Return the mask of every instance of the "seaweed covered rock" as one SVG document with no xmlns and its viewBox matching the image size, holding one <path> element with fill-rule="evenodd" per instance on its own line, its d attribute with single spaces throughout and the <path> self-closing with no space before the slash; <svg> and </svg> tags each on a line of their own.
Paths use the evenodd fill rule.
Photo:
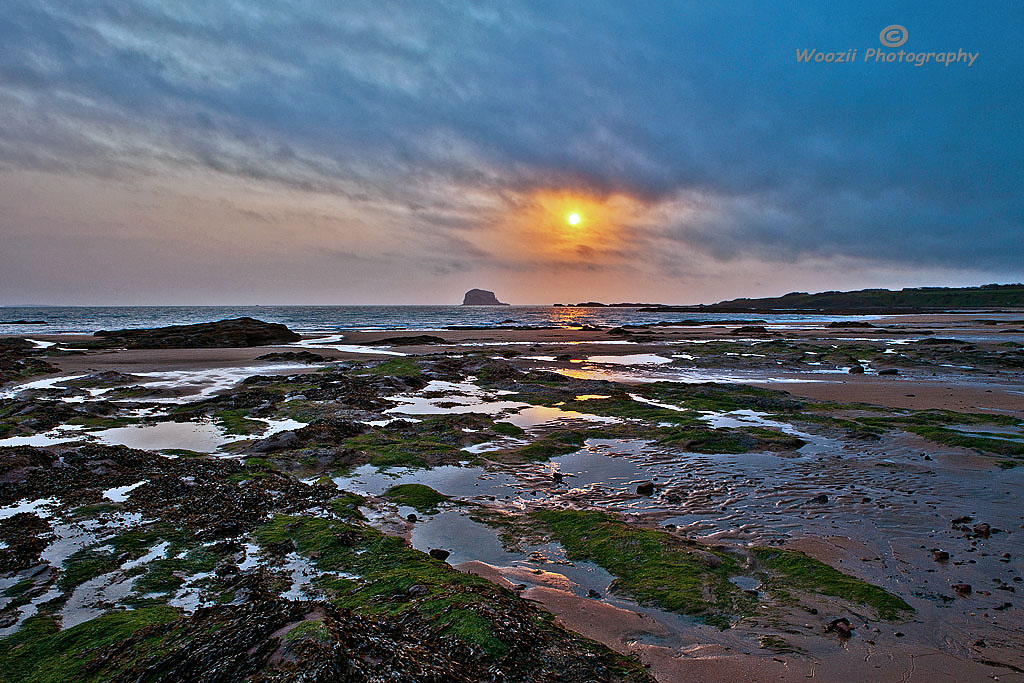
<svg viewBox="0 0 1024 683">
<path fill-rule="evenodd" d="M 56 367 L 38 357 L 46 353 L 30 342 L 17 338 L 0 338 L 0 384 L 34 375 L 56 372 Z"/>
<path fill-rule="evenodd" d="M 201 608 L 192 615 L 170 620 L 168 612 L 150 608 L 149 622 L 122 639 L 81 653 L 77 659 L 61 661 L 68 673 L 84 678 L 120 682 L 161 679 L 197 681 L 251 680 L 263 683 L 291 681 L 346 681 L 354 683 L 385 681 L 418 681 L 424 683 L 467 683 L 486 680 L 517 681 L 562 681 L 570 683 L 653 680 L 642 669 L 609 652 L 572 636 L 548 639 L 533 631 L 523 651 L 494 662 L 467 649 L 460 640 L 420 629 L 414 619 L 377 619 L 352 613 L 324 603 L 291 602 L 268 595 L 244 604 Z M 40 657 L 54 657 L 53 646 L 60 637 L 49 632 L 27 647 L 36 650 L 50 646 Z M 131 613 L 104 616 L 108 627 L 129 625 Z"/>
<path fill-rule="evenodd" d="M 342 445 L 349 439 L 363 433 L 366 429 L 366 425 L 344 420 L 319 420 L 297 430 L 282 431 L 260 441 L 253 445 L 252 450 L 256 452 L 265 453 L 301 448 L 316 444 L 328 446 L 337 446 Z"/>
<path fill-rule="evenodd" d="M 175 348 L 225 348 L 250 347 L 289 343 L 301 340 L 301 336 L 280 323 L 268 323 L 248 317 L 242 317 L 214 322 L 153 328 L 127 329 L 110 331 L 100 330 L 93 334 L 107 345 L 138 349 Z"/>
</svg>

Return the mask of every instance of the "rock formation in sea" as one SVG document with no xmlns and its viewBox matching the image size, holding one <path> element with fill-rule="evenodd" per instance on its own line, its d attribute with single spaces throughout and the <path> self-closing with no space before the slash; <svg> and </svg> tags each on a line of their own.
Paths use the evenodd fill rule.
<svg viewBox="0 0 1024 683">
<path fill-rule="evenodd" d="M 465 293 L 463 305 L 509 305 L 501 302 L 496 298 L 495 294 L 491 291 L 479 289 L 472 289 Z"/>
</svg>

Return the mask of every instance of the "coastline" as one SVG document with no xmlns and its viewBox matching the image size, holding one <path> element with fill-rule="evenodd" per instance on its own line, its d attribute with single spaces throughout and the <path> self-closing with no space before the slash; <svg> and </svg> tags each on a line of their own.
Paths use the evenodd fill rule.
<svg viewBox="0 0 1024 683">
<path fill-rule="evenodd" d="M 408 539 L 418 550 L 445 548 L 456 568 L 484 578 L 555 615 L 556 622 L 619 653 L 637 656 L 660 682 L 779 679 L 969 680 L 998 674 L 1001 680 L 1024 680 L 1024 661 L 1000 634 L 1023 628 L 1017 609 L 993 612 L 997 597 L 954 598 L 949 604 L 915 596 L 951 591 L 930 581 L 985 583 L 987 573 L 1009 578 L 1022 571 L 1016 553 L 998 560 L 1022 520 L 1011 504 L 1024 467 L 999 468 L 1000 456 L 901 427 L 871 432 L 873 420 L 903 421 L 919 413 L 940 415 L 947 434 L 1001 439 L 998 425 L 957 432 L 967 420 L 1024 419 L 1024 373 L 1014 364 L 1024 333 L 1005 333 L 972 313 L 878 317 L 866 328 L 834 328 L 823 322 L 794 321 L 748 325 L 653 325 L 622 330 L 573 328 L 432 330 L 428 344 L 393 329 L 306 334 L 298 343 L 238 348 L 76 350 L 43 356 L 60 372 L 39 374 L 22 383 L 42 401 L 102 402 L 104 389 L 76 386 L 76 378 L 103 378 L 129 409 L 157 416 L 112 431 L 158 427 L 160 400 L 228 408 L 233 420 L 280 420 L 287 413 L 251 411 L 266 397 L 244 393 L 280 386 L 285 402 L 309 408 L 311 386 L 322 386 L 316 415 L 333 411 L 374 424 L 375 439 L 388 435 L 393 415 L 419 421 L 467 419 L 444 426 L 474 446 L 499 418 L 513 421 L 519 436 L 492 436 L 504 450 L 454 451 L 456 458 L 388 474 L 358 460 L 335 470 L 311 463 L 350 450 L 359 438 L 313 448 L 300 465 L 277 454 L 274 438 L 207 434 L 211 458 L 258 465 L 305 482 L 324 480 L 365 497 L 369 525 Z M 798 608 L 772 598 L 766 604 L 775 621 L 745 617 L 725 631 L 615 592 L 592 565 L 545 552 L 494 548 L 465 534 L 486 534 L 480 521 L 549 509 L 603 509 L 639 528 L 742 554 L 751 545 L 774 543 L 896 593 L 917 609 L 917 618 L 893 625 L 825 595 L 802 594 Z M 789 430 L 803 446 L 759 445 L 730 456 L 713 449 L 704 454 L 651 447 L 651 426 L 629 431 L 634 412 L 597 411 L 610 395 L 653 397 L 664 385 L 699 392 L 709 385 L 738 398 L 746 388 L 765 388 L 769 408 L 703 409 L 713 429 Z M 963 563 L 979 537 L 935 529 L 966 513 L 1004 529 L 973 569 Z M 616 428 L 535 461 L 515 455 L 528 439 L 543 443 L 567 429 L 610 427 Z M 389 503 L 388 486 L 424 482 L 443 493 L 439 512 Z M 390 388 L 354 400 L 316 383 L 331 378 L 370 377 Z M 841 614 L 853 617 L 857 635 L 837 642 L 824 628 Z M 40 335 L 29 338 L 64 349 L 94 340 L 90 335 Z M 223 412 L 175 417 L 210 433 Z M 929 545 L 949 549 L 955 564 L 934 563 Z M 530 392 L 553 390 L 565 383 L 551 398 L 520 402 Z M 74 448 L 77 433 L 43 448 Z M 637 493 L 643 481 L 654 481 L 653 496 Z M 781 649 L 758 645 L 778 637 L 788 644 Z M 313 418 L 281 425 L 286 435 Z M 913 491 L 927 482 L 932 492 L 918 500 Z M 785 401 L 803 401 L 802 409 L 786 413 Z M 645 398 L 648 406 L 665 406 L 665 398 Z M 863 430 L 838 426 L 859 419 Z M 862 365 L 863 374 L 850 374 L 850 363 Z M 807 507 L 822 490 L 826 502 Z"/>
</svg>

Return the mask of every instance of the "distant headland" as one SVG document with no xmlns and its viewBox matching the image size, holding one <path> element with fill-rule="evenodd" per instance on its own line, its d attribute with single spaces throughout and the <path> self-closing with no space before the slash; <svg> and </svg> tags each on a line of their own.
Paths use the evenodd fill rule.
<svg viewBox="0 0 1024 683">
<path fill-rule="evenodd" d="M 817 293 L 793 292 L 780 297 L 762 298 L 740 298 L 707 305 L 673 306 L 658 304 L 625 303 L 607 304 L 592 301 L 578 304 L 554 304 L 554 306 L 601 307 L 633 307 L 652 312 L 701 312 L 740 313 L 764 311 L 791 312 L 872 313 L 906 313 L 952 311 L 964 309 L 995 308 L 1004 307 L 1011 308 L 1024 307 L 1024 284 L 990 284 L 981 286 L 959 288 L 933 287 L 906 288 L 898 291 L 883 289 L 866 289 L 846 292 L 832 291 Z"/>
</svg>

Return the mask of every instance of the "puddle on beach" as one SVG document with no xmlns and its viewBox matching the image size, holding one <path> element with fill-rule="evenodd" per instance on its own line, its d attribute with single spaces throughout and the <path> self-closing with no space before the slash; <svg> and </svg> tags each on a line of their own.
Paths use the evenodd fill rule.
<svg viewBox="0 0 1024 683">
<path fill-rule="evenodd" d="M 493 415 L 530 406 L 529 404 L 498 398 L 515 393 L 504 391 L 485 391 L 472 382 L 472 377 L 463 382 L 431 381 L 422 389 L 414 393 L 398 394 L 387 398 L 391 401 L 397 403 L 395 407 L 385 410 L 384 414 L 419 415 L 438 415 L 471 413 Z"/>
<path fill-rule="evenodd" d="M 89 400 L 112 400 L 116 402 L 143 400 L 149 403 L 179 403 L 202 400 L 224 390 L 233 388 L 249 376 L 310 372 L 310 366 L 305 364 L 287 363 L 283 364 L 257 364 L 248 366 L 151 372 L 133 372 L 129 383 L 118 386 L 85 389 L 85 395 L 58 397 L 58 401 L 77 402 Z M 85 374 L 75 374 L 38 380 L 17 385 L 0 391 L 0 398 L 13 398 L 23 391 L 57 389 L 73 386 L 74 382 L 89 376 Z M 107 394 L 125 386 L 142 387 L 157 394 L 161 392 L 173 392 L 174 396 L 161 395 L 111 399 Z"/>
<path fill-rule="evenodd" d="M 599 364 L 624 365 L 658 365 L 671 363 L 673 359 L 653 354 L 630 354 L 626 355 L 595 355 L 589 356 L 584 359 L 570 361 L 574 363 L 581 363 L 585 362 Z"/>
<path fill-rule="evenodd" d="M 265 422 L 268 426 L 261 434 L 249 435 L 233 435 L 224 433 L 220 427 L 210 421 L 194 422 L 163 422 L 125 426 L 95 431 L 84 431 L 84 427 L 77 425 L 65 425 L 41 434 L 0 439 L 0 446 L 46 446 L 83 440 L 144 450 L 183 449 L 206 453 L 217 453 L 222 446 L 241 439 L 262 438 L 281 431 L 302 428 L 306 423 L 290 419 L 273 420 L 252 418 L 254 422 Z"/>
<path fill-rule="evenodd" d="M 785 377 L 754 371 L 745 372 L 739 371 L 724 372 L 712 369 L 686 369 L 662 367 L 642 369 L 619 370 L 585 363 L 569 368 L 557 368 L 552 371 L 570 378 L 585 380 L 599 380 L 628 383 L 672 382 L 688 384 L 709 383 L 731 383 L 735 384 L 752 383 L 816 383 L 830 380 L 814 379 L 806 377 Z M 843 374 L 838 371 L 818 371 L 818 374 Z"/>
<path fill-rule="evenodd" d="M 470 380 L 457 383 L 435 380 L 416 393 L 393 395 L 387 399 L 399 404 L 385 411 L 388 415 L 441 415 L 474 413 L 502 417 L 499 421 L 510 423 L 527 430 L 552 422 L 576 420 L 599 423 L 618 423 L 618 418 L 600 416 L 552 407 L 536 406 L 523 402 L 503 399 L 507 396 L 514 396 L 514 392 L 502 391 L 485 391 Z M 478 449 L 468 451 L 480 453 Z"/>
<path fill-rule="evenodd" d="M 448 465 L 429 469 L 395 468 L 380 470 L 375 466 L 367 464 L 357 468 L 348 475 L 334 478 L 334 483 L 342 489 L 365 495 L 379 495 L 392 486 L 407 483 L 417 483 L 426 485 L 447 496 L 464 499 L 490 496 L 503 498 L 519 496 L 516 481 L 510 474 L 488 471 L 480 467 Z"/>
<path fill-rule="evenodd" d="M 561 409 L 556 407 L 538 406 L 531 406 L 522 409 L 515 413 L 502 418 L 501 422 L 508 422 L 526 430 L 550 423 L 571 420 L 578 420 L 588 422 L 609 424 L 620 422 L 618 418 L 605 416 L 601 416 Z"/>
<path fill-rule="evenodd" d="M 347 344 L 341 343 L 346 336 L 340 334 L 317 338 L 305 339 L 286 346 L 289 347 L 300 347 L 306 349 L 327 349 L 349 353 L 374 355 L 405 356 L 409 354 L 392 350 L 390 346 L 376 346 Z"/>
</svg>

